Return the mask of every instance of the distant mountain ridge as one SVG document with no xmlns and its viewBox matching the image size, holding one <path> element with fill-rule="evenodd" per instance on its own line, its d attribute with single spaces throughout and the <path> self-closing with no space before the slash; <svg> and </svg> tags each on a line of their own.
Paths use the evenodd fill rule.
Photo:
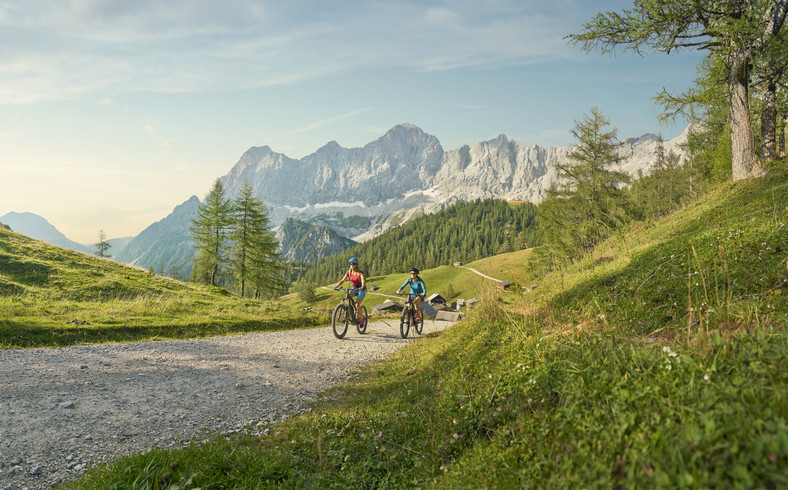
<svg viewBox="0 0 788 490">
<path fill-rule="evenodd" d="M 557 147 L 525 146 L 502 135 L 471 147 L 467 145 L 455 150 L 445 151 L 436 137 L 411 124 L 399 124 L 364 147 L 346 149 L 333 140 L 303 159 L 295 159 L 273 151 L 267 146 L 249 148 L 221 180 L 228 197 L 235 198 L 246 181 L 268 208 L 272 223 L 278 229 L 289 217 L 316 227 L 329 227 L 337 236 L 328 238 L 327 230 L 317 233 L 314 247 L 322 247 L 323 252 L 312 253 L 306 244 L 313 243 L 293 233 L 315 234 L 315 230 L 308 227 L 289 227 L 287 234 L 280 234 L 283 257 L 319 256 L 329 250 L 341 250 L 341 238 L 363 242 L 407 221 L 414 216 L 433 213 L 459 202 L 491 198 L 538 203 L 555 179 L 555 165 L 568 159 L 574 147 Z M 194 248 L 189 227 L 201 200 L 193 196 L 160 221 L 151 225 L 113 255 L 118 261 L 185 278 L 190 276 Z M 624 141 L 621 150 L 623 160 L 618 169 L 635 176 L 641 171 L 647 175 L 655 161 L 658 136 L 648 134 Z M 664 149 L 682 155 L 681 144 L 686 141 L 686 130 L 678 138 L 664 142 Z"/>
<path fill-rule="evenodd" d="M 296 261 L 313 262 L 321 258 L 337 254 L 358 243 L 342 236 L 327 226 L 312 225 L 292 218 L 287 218 L 277 231 L 276 237 L 280 244 L 280 250 L 283 258 L 289 261 Z"/>
<path fill-rule="evenodd" d="M 192 267 L 191 260 L 194 256 L 194 242 L 189 227 L 196 216 L 200 202 L 197 196 L 192 196 L 189 200 L 178 206 L 165 218 L 149 226 L 130 241 L 114 259 L 120 262 L 145 268 L 153 267 L 154 271 L 177 278 L 186 279 L 190 278 Z"/>
<path fill-rule="evenodd" d="M 444 151 L 437 138 L 410 124 L 401 124 L 388 131 L 385 135 L 361 148 L 345 149 L 333 141 L 298 161 L 265 147 L 251 147 L 221 181 L 229 195 L 236 195 L 246 181 L 268 207 L 275 226 L 290 217 L 311 223 L 329 226 L 341 234 L 362 242 L 417 214 L 432 213 L 456 202 L 488 198 L 529 201 L 537 204 L 555 179 L 555 164 L 567 160 L 574 147 L 555 147 L 525 146 L 502 135 L 471 147 L 466 145 L 456 150 Z M 634 176 L 640 170 L 648 174 L 654 162 L 658 136 L 645 135 L 635 139 L 626 140 L 621 151 L 625 160 L 618 168 Z M 685 133 L 677 138 L 664 143 L 665 150 L 683 154 L 680 144 L 687 139 Z"/>
<path fill-rule="evenodd" d="M 44 218 L 35 214 L 27 212 L 20 213 L 16 212 L 10 212 L 0 218 L 0 222 L 6 224 L 14 231 L 34 239 L 43 241 L 59 247 L 90 254 L 95 251 L 92 247 L 77 243 L 69 239 L 55 227 Z"/>
</svg>

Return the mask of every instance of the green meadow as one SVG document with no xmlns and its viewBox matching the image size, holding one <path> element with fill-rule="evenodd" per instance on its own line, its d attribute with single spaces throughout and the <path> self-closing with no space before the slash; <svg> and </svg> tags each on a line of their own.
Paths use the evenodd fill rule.
<svg viewBox="0 0 788 490">
<path fill-rule="evenodd" d="M 629 226 L 598 246 L 593 254 L 561 271 L 536 275 L 530 251 L 511 253 L 467 264 L 488 275 L 537 289 L 502 294 L 467 269 L 442 267 L 422 273 L 432 292 L 452 285 L 458 297 L 478 296 L 482 299 L 464 320 L 449 329 L 417 339 L 387 361 L 363 367 L 353 381 L 326 392 L 310 413 L 271 427 L 270 436 L 221 438 L 181 450 L 155 450 L 92 468 L 73 488 L 568 488 L 779 488 L 788 486 L 788 339 L 785 328 L 788 321 L 788 167 L 783 161 L 765 178 L 727 184 L 665 219 Z M 386 293 L 402 284 L 404 273 L 371 279 Z M 338 302 L 338 292 L 317 290 L 317 307 Z M 305 309 L 294 295 L 282 301 L 282 308 Z"/>
<path fill-rule="evenodd" d="M 288 307 L 277 301 L 261 302 L 241 299 L 221 289 L 176 281 L 141 270 L 77 252 L 61 249 L 0 228 L 0 348 L 45 347 L 92 343 L 202 337 L 247 332 L 301 328 L 319 325 L 322 320 L 316 315 L 306 311 Z"/>
</svg>

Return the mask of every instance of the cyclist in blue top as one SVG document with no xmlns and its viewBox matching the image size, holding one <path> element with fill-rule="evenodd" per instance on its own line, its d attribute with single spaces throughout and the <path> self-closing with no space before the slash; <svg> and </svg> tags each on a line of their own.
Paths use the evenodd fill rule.
<svg viewBox="0 0 788 490">
<path fill-rule="evenodd" d="M 424 300 L 427 291 L 425 283 L 419 276 L 419 270 L 413 267 L 410 271 L 410 276 L 401 287 L 397 290 L 397 294 L 400 294 L 403 289 L 410 284 L 410 293 L 416 295 L 414 299 L 414 304 L 416 308 L 417 316 L 416 320 L 418 321 L 422 316 L 421 310 L 419 304 Z"/>
</svg>

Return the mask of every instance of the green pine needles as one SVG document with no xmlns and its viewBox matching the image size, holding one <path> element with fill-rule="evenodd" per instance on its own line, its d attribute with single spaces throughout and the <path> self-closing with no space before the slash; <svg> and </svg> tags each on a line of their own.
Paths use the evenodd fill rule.
<svg viewBox="0 0 788 490">
<path fill-rule="evenodd" d="M 620 187 L 630 181 L 628 175 L 611 169 L 620 160 L 617 151 L 621 144 L 617 140 L 617 130 L 609 128 L 610 124 L 599 108 L 595 107 L 581 121 L 577 121 L 572 133 L 578 141 L 578 145 L 567 161 L 556 164 L 557 182 L 547 192 L 547 196 L 538 210 L 538 219 L 543 230 L 541 254 L 545 264 L 552 266 L 559 265 L 573 259 L 580 252 L 592 250 L 593 246 L 627 221 L 627 197 Z"/>
<path fill-rule="evenodd" d="M 278 243 L 270 225 L 270 219 L 262 201 L 254 196 L 252 187 L 245 182 L 236 200 L 227 199 L 221 182 L 217 179 L 205 200 L 198 210 L 198 218 L 193 221 L 190 229 L 194 238 L 197 256 L 194 262 L 193 280 L 215 286 L 236 287 L 242 297 L 247 295 L 247 284 L 254 285 L 254 298 L 277 296 L 286 291 L 288 286 L 285 276 L 285 269 L 277 252 Z"/>
</svg>

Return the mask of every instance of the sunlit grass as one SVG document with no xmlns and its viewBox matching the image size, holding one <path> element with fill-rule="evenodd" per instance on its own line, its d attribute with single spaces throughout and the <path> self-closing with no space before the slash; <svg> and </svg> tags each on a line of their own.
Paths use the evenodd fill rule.
<svg viewBox="0 0 788 490">
<path fill-rule="evenodd" d="M 780 488 L 788 486 L 788 339 L 788 267 L 788 170 L 783 163 L 768 178 L 731 185 L 662 221 L 637 225 L 600 245 L 594 254 L 563 271 L 531 277 L 524 262 L 520 281 L 538 288 L 527 292 L 502 294 L 486 290 L 468 318 L 450 329 L 418 339 L 385 362 L 366 367 L 352 382 L 327 392 L 312 412 L 271 428 L 270 436 L 224 439 L 178 451 L 155 451 L 91 470 L 76 488 L 155 487 L 177 482 L 184 487 L 385 488 Z M 495 278 L 501 263 L 480 261 L 478 269 Z M 436 277 L 452 277 L 450 271 L 436 271 Z"/>
<path fill-rule="evenodd" d="M 45 244 L 5 230 L 0 230 L 0 348 L 55 346 L 85 343 L 200 337 L 235 333 L 311 327 L 325 323 L 326 317 L 284 305 L 277 301 L 254 301 L 237 297 L 219 288 L 185 283 L 157 276 L 149 272 Z"/>
</svg>

